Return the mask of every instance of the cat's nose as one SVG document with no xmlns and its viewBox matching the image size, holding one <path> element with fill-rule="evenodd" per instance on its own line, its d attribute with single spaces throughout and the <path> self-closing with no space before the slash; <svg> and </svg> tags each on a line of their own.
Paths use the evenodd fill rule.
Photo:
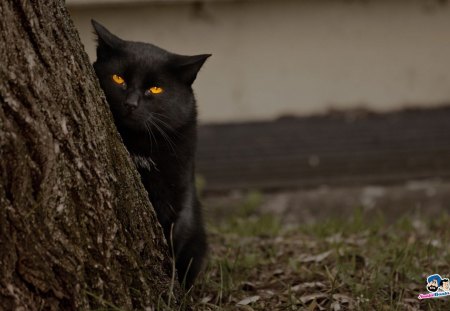
<svg viewBox="0 0 450 311">
<path fill-rule="evenodd" d="M 137 108 L 138 107 L 138 103 L 137 99 L 136 101 L 131 101 L 127 100 L 124 104 L 126 108 L 127 108 L 131 110 L 133 110 Z"/>
<path fill-rule="evenodd" d="M 124 103 L 125 107 L 131 110 L 133 110 L 137 108 L 138 107 L 139 97 L 138 95 L 134 94 L 130 94 L 126 99 Z"/>
</svg>

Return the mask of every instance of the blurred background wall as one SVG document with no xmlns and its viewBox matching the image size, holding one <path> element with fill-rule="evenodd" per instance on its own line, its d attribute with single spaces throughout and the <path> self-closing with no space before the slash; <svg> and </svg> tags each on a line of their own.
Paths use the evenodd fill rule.
<svg viewBox="0 0 450 311">
<path fill-rule="evenodd" d="M 94 18 L 120 37 L 130 40 L 150 42 L 177 53 L 186 54 L 212 53 L 195 84 L 202 122 L 228 122 L 252 120 L 267 120 L 289 114 L 301 116 L 325 112 L 332 109 L 366 108 L 377 111 L 389 111 L 407 107 L 435 107 L 450 100 L 450 7 L 445 0 L 305 0 L 201 1 L 147 0 L 131 1 L 109 0 L 67 0 L 67 5 L 91 60 L 95 60 L 95 46 L 90 19 Z"/>
<path fill-rule="evenodd" d="M 337 207 L 336 211 L 373 201 L 372 195 L 392 201 L 392 206 L 410 207 L 413 201 L 422 206 L 444 206 L 448 200 L 440 194 L 449 190 L 450 166 L 450 6 L 446 0 L 208 0 L 201 1 L 178 0 L 67 0 L 67 4 L 91 60 L 95 60 L 95 43 L 90 19 L 94 18 L 122 38 L 153 43 L 174 52 L 184 54 L 212 53 L 193 86 L 197 94 L 201 121 L 197 157 L 197 172 L 205 182 L 202 188 L 212 197 L 218 194 L 244 193 L 248 190 L 258 190 L 265 193 L 315 189 L 305 199 L 304 194 L 283 196 L 283 204 L 276 200 L 274 206 L 302 210 L 301 205 Z M 333 190 L 342 193 L 334 197 Z"/>
</svg>

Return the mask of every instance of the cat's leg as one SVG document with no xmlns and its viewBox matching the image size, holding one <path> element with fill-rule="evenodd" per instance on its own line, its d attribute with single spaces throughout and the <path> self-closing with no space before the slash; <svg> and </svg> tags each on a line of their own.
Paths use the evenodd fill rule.
<svg viewBox="0 0 450 311">
<path fill-rule="evenodd" d="M 201 270 L 203 265 L 207 250 L 207 243 L 206 234 L 202 222 L 201 215 L 186 217 L 186 213 L 183 211 L 175 225 L 174 232 L 174 240 L 173 238 L 176 261 L 176 266 L 180 283 L 184 284 L 185 288 L 190 288 L 193 284 L 198 274 Z"/>
</svg>

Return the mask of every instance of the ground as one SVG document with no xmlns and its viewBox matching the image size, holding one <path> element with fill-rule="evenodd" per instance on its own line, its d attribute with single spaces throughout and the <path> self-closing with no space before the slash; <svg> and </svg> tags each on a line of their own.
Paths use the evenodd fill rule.
<svg viewBox="0 0 450 311">
<path fill-rule="evenodd" d="M 390 187 L 353 189 L 341 192 L 353 195 L 365 193 L 359 205 L 355 205 L 352 210 L 347 205 L 343 216 L 323 217 L 326 210 L 316 213 L 321 217 L 313 221 L 295 221 L 295 215 L 280 207 L 283 213 L 276 213 L 269 205 L 279 201 L 280 194 L 265 195 L 255 192 L 238 195 L 239 199 L 205 199 L 210 210 L 207 217 L 210 245 L 209 263 L 199 281 L 187 298 L 193 302 L 196 310 L 450 310 L 450 297 L 436 299 L 418 300 L 418 294 L 426 292 L 426 276 L 436 273 L 450 277 L 450 218 L 448 209 L 435 207 L 432 214 L 427 212 L 427 206 L 448 190 L 445 185 L 430 183 L 436 186 L 412 187 L 408 184 L 394 191 Z M 421 201 L 422 208 L 410 207 L 411 212 L 404 206 L 398 206 L 404 213 L 393 210 L 393 201 L 401 205 L 401 201 L 382 197 L 381 193 L 392 193 L 391 197 L 398 198 L 399 191 L 416 191 L 419 187 L 430 200 Z M 376 198 L 371 201 L 366 197 L 368 193 Z M 381 202 L 388 207 L 376 206 Z"/>
</svg>

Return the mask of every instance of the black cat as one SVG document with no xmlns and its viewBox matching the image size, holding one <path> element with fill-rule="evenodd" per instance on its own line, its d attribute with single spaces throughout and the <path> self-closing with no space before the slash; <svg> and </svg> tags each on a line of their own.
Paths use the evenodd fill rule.
<svg viewBox="0 0 450 311">
<path fill-rule="evenodd" d="M 180 282 L 184 280 L 187 287 L 191 286 L 201 268 L 207 246 L 200 205 L 197 197 L 194 176 L 197 123 L 196 103 L 191 86 L 198 72 L 210 54 L 191 56 L 176 55 L 150 44 L 122 40 L 111 33 L 99 23 L 91 21 L 98 37 L 97 60 L 93 65 L 107 99 L 119 132 L 136 165 L 151 202 L 155 209 L 166 238 L 169 243 L 173 243 L 176 265 Z"/>
</svg>

